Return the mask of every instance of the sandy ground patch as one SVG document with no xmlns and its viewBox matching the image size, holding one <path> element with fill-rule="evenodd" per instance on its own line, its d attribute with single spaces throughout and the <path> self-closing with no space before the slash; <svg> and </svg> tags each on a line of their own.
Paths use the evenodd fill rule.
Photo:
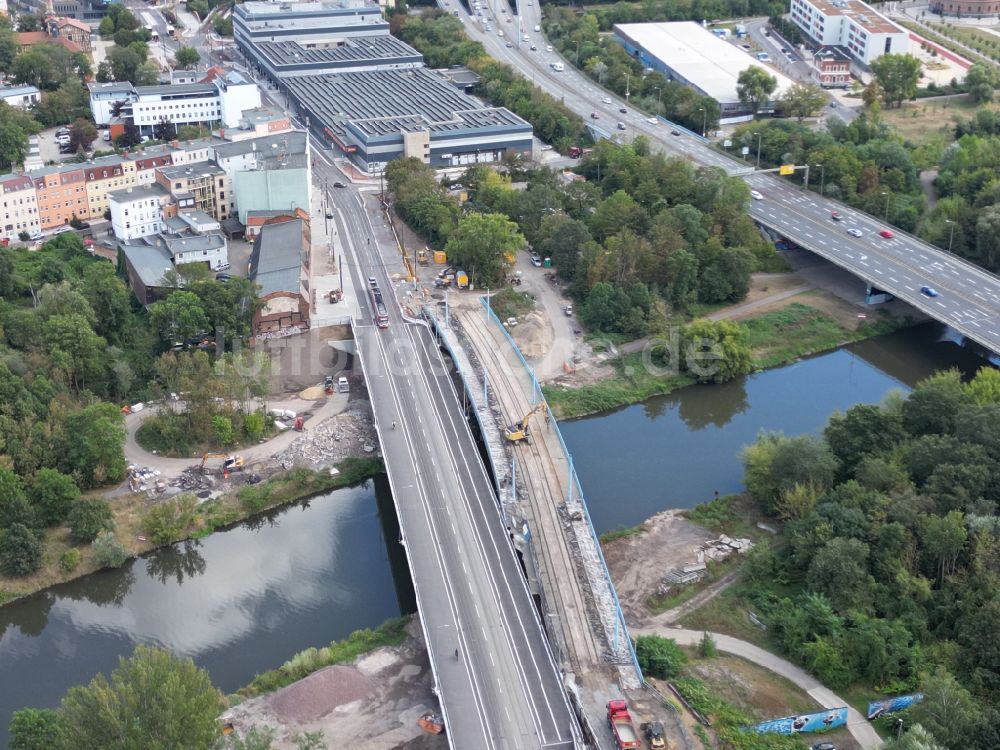
<svg viewBox="0 0 1000 750">
<path fill-rule="evenodd" d="M 807 283 L 803 278 L 794 273 L 776 273 L 772 274 L 758 273 L 752 276 L 750 288 L 746 298 L 737 304 L 742 305 L 756 302 L 771 296 L 779 294 Z"/>
<path fill-rule="evenodd" d="M 271 694 L 246 701 L 230 710 L 224 717 L 243 735 L 253 727 L 273 729 L 276 739 L 274 743 L 275 750 L 293 750 L 292 737 L 300 733 L 322 731 L 328 747 L 361 750 L 444 750 L 448 745 L 444 735 L 436 736 L 426 735 L 417 725 L 417 718 L 427 710 L 437 710 L 438 704 L 432 690 L 432 679 L 426 652 L 420 634 L 419 622 L 414 618 L 408 628 L 410 636 L 401 646 L 383 648 L 361 657 L 352 664 L 331 666 Z"/>
<path fill-rule="evenodd" d="M 702 543 L 718 537 L 718 535 L 688 521 L 680 515 L 681 511 L 672 509 L 657 514 L 643 523 L 643 533 L 613 541 L 603 546 L 603 552 L 623 610 L 629 623 L 640 625 L 651 615 L 646 605 L 646 599 L 657 590 L 659 582 L 667 572 L 694 559 L 696 547 Z"/>
<path fill-rule="evenodd" d="M 794 304 L 802 304 L 818 310 L 835 319 L 840 326 L 850 331 L 855 331 L 864 320 L 858 318 L 858 314 L 865 314 L 869 316 L 868 320 L 875 321 L 880 317 L 876 310 L 857 304 L 853 304 L 829 292 L 822 290 L 812 290 L 800 294 L 760 306 L 745 315 L 734 317 L 737 319 L 753 317 L 784 308 Z"/>
</svg>

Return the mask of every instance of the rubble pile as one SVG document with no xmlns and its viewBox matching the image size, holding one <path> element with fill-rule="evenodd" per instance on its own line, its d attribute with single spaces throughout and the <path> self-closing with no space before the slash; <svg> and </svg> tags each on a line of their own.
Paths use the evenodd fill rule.
<svg viewBox="0 0 1000 750">
<path fill-rule="evenodd" d="M 171 483 L 185 491 L 193 492 L 204 491 L 210 491 L 214 489 L 217 483 L 217 477 L 202 473 L 198 465 L 193 465 L 185 470 Z"/>
<path fill-rule="evenodd" d="M 130 464 L 127 468 L 127 476 L 129 487 L 132 492 L 162 492 L 166 485 L 160 478 L 161 472 L 157 470 L 147 467 Z"/>
<path fill-rule="evenodd" d="M 313 468 L 320 468 L 334 465 L 349 456 L 375 453 L 378 449 L 378 440 L 371 415 L 365 410 L 354 408 L 334 416 L 315 427 L 305 431 L 283 451 L 273 457 L 285 470 L 297 465 L 308 465 Z"/>
<path fill-rule="evenodd" d="M 658 594 L 662 596 L 678 585 L 685 585 L 701 580 L 707 568 L 707 561 L 719 561 L 724 560 L 733 554 L 744 554 L 754 546 L 750 538 L 740 538 L 734 539 L 722 534 L 719 538 L 702 543 L 695 548 L 695 560 L 670 571 L 663 578 L 658 588 Z"/>
</svg>

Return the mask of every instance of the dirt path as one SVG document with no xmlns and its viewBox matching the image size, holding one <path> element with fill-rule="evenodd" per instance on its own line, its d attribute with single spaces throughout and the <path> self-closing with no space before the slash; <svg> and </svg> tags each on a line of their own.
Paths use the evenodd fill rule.
<svg viewBox="0 0 1000 750">
<path fill-rule="evenodd" d="M 706 316 L 710 320 L 718 320 L 739 318 L 763 308 L 799 295 L 812 290 L 814 286 L 806 284 L 784 291 L 775 293 L 757 300 L 719 310 Z"/>
<path fill-rule="evenodd" d="M 814 677 L 795 665 L 750 643 L 723 634 L 711 633 L 718 649 L 745 659 L 784 677 L 803 690 L 825 709 L 847 706 L 847 702 L 824 686 Z M 864 750 L 873 750 L 880 747 L 882 742 L 875 730 L 855 708 L 848 707 L 848 728 L 854 738 Z M 689 646 L 696 645 L 702 640 L 703 632 L 683 629 L 634 627 L 630 629 L 632 635 L 658 635 L 673 639 L 679 644 Z"/>
<path fill-rule="evenodd" d="M 722 592 L 736 581 L 739 574 L 739 570 L 733 570 L 701 591 L 690 599 L 676 607 L 649 618 L 645 626 L 650 627 L 664 627 L 671 626 L 688 614 L 702 606 Z"/>
</svg>

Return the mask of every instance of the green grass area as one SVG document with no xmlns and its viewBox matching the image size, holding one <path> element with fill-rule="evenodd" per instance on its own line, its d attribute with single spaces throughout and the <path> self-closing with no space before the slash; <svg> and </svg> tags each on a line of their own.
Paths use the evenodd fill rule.
<svg viewBox="0 0 1000 750">
<path fill-rule="evenodd" d="M 927 28 L 910 20 L 899 18 L 895 18 L 894 22 L 930 41 L 938 44 L 973 62 L 984 62 L 988 64 L 992 61 L 985 57 L 971 53 L 957 46 L 954 39 L 940 32 L 948 31 L 937 24 L 929 24 L 938 31 L 931 31 Z"/>
<path fill-rule="evenodd" d="M 234 434 L 234 443 L 222 448 L 216 441 L 202 442 L 195 439 L 185 425 L 186 418 L 182 413 L 163 412 L 146 418 L 136 431 L 136 442 L 145 450 L 162 456 L 176 458 L 197 458 L 207 452 L 237 452 L 242 448 L 272 438 L 278 431 L 271 416 L 264 419 L 262 435 L 250 438 L 245 435 Z"/>
<path fill-rule="evenodd" d="M 510 317 L 519 317 L 535 308 L 535 298 L 530 293 L 518 291 L 511 287 L 507 287 L 490 296 L 490 306 L 500 320 L 505 320 Z"/>
<path fill-rule="evenodd" d="M 944 23 L 934 23 L 930 24 L 937 32 L 944 37 L 957 41 L 968 46 L 984 57 L 994 62 L 1000 61 L 1000 37 L 979 29 L 948 22 Z M 964 50 L 956 49 L 955 51 L 968 58 L 969 54 Z"/>
<path fill-rule="evenodd" d="M 660 376 L 648 371 L 643 365 L 641 353 L 623 355 L 616 375 L 600 382 L 575 388 L 560 386 L 543 386 L 544 396 L 558 418 L 571 418 L 608 410 L 620 406 L 641 402 L 653 396 L 665 394 L 696 382 L 693 376 L 682 374 Z"/>
<path fill-rule="evenodd" d="M 388 620 L 377 628 L 353 631 L 345 640 L 331 642 L 328 646 L 320 648 L 310 648 L 298 653 L 280 667 L 257 675 L 251 683 L 236 692 L 234 703 L 253 697 L 275 691 L 328 666 L 350 662 L 361 655 L 382 647 L 398 645 L 406 639 L 406 627 L 410 617 L 402 617 Z"/>
<path fill-rule="evenodd" d="M 980 107 L 996 108 L 992 105 L 977 105 L 966 95 L 952 98 L 946 97 L 918 100 L 914 102 L 905 102 L 901 108 L 882 109 L 880 116 L 884 122 L 891 126 L 906 140 L 919 146 L 935 139 L 941 139 L 945 145 L 953 141 L 955 136 L 954 129 L 956 119 L 966 119 L 973 115 Z"/>
<path fill-rule="evenodd" d="M 893 331 L 901 325 L 888 317 L 872 323 L 864 323 L 852 332 L 824 312 L 800 303 L 794 303 L 784 308 L 742 321 L 749 334 L 749 342 L 754 354 L 754 365 L 762 369 L 787 363 L 808 355 L 836 348 L 844 344 Z"/>
<path fill-rule="evenodd" d="M 659 614 L 679 606 L 710 586 L 739 566 L 742 560 L 734 555 L 724 560 L 717 561 L 709 560 L 704 575 L 698 581 L 662 595 L 652 594 L 646 599 L 646 605 L 652 614 Z"/>
<path fill-rule="evenodd" d="M 644 532 L 645 528 L 644 524 L 639 524 L 631 527 L 618 527 L 609 531 L 605 532 L 598 537 L 601 544 L 607 544 L 617 540 L 636 536 Z"/>
<path fill-rule="evenodd" d="M 761 530 L 757 528 L 756 523 L 764 518 L 758 507 L 750 500 L 748 495 L 735 494 L 722 496 L 683 511 L 682 515 L 690 521 L 712 531 L 734 537 L 749 537 L 754 538 L 761 535 Z"/>
<path fill-rule="evenodd" d="M 697 609 L 681 618 L 679 622 L 685 628 L 726 634 L 752 643 L 764 649 L 777 653 L 777 649 L 767 636 L 767 632 L 752 622 L 748 614 L 753 609 L 735 585 L 721 592 Z"/>
</svg>

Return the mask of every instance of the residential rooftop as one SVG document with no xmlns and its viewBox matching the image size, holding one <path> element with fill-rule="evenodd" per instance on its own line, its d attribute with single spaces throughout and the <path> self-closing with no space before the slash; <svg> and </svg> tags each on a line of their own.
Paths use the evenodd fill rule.
<svg viewBox="0 0 1000 750">
<path fill-rule="evenodd" d="M 891 21 L 867 4 L 858 0 L 806 0 L 827 17 L 838 16 L 848 17 L 867 31 L 873 33 L 898 33 L 909 34 L 906 30 Z"/>
</svg>

